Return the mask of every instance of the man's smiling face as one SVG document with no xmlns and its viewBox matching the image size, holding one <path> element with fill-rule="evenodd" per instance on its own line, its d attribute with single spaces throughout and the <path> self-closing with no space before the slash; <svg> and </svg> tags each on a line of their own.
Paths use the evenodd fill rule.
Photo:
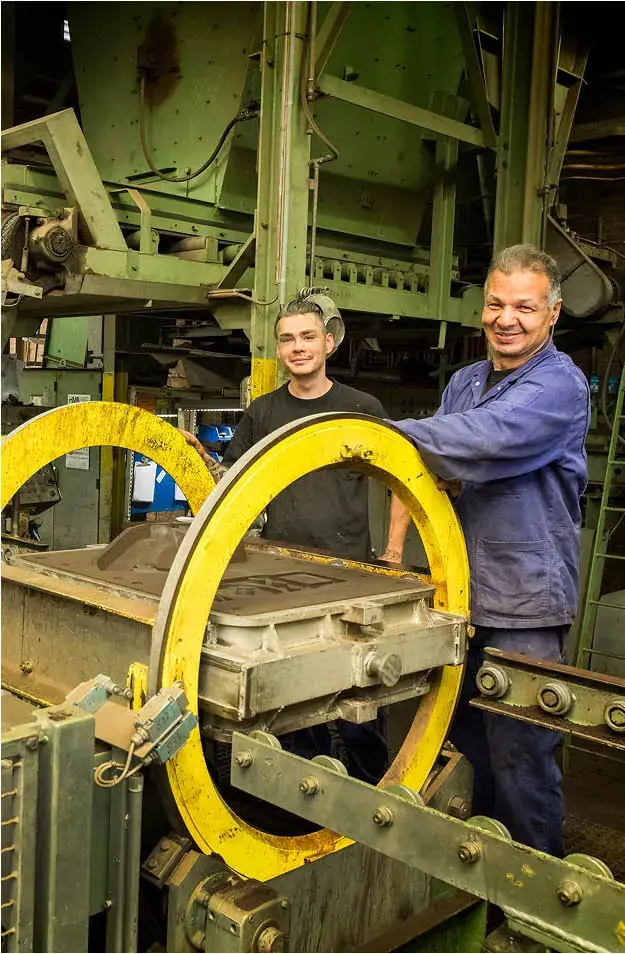
<svg viewBox="0 0 625 954">
<path fill-rule="evenodd" d="M 491 349 L 495 369 L 502 370 L 512 369 L 521 366 L 541 348 L 549 336 L 551 327 L 557 320 L 560 311 L 561 300 L 551 306 L 549 302 L 550 288 L 549 280 L 546 274 L 527 270 L 513 272 L 509 274 L 496 270 L 491 274 L 485 289 L 485 303 L 482 316 L 482 325 Z"/>
</svg>

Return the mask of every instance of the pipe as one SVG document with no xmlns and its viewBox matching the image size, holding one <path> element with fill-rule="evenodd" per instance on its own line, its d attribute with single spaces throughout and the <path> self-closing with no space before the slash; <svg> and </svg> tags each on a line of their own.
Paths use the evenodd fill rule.
<svg viewBox="0 0 625 954">
<path fill-rule="evenodd" d="M 309 102 L 313 100 L 315 89 L 316 42 L 317 26 L 317 4 L 316 0 L 310 0 L 310 21 L 308 67 L 308 73 L 306 81 L 306 96 Z"/>
<path fill-rule="evenodd" d="M 315 271 L 316 238 L 317 234 L 318 203 L 319 181 L 319 164 L 316 160 L 311 163 L 313 172 L 313 197 L 311 227 L 310 258 L 309 276 L 310 286 L 314 285 Z"/>
<path fill-rule="evenodd" d="M 190 251 L 203 250 L 206 246 L 206 241 L 207 237 L 198 235 L 199 236 L 189 236 L 179 240 L 172 244 L 168 250 L 169 254 L 173 254 Z"/>
<path fill-rule="evenodd" d="M 108 887 L 110 906 L 107 911 L 106 938 L 106 950 L 112 952 L 125 952 L 124 941 L 125 903 L 126 881 L 125 873 L 127 854 L 127 786 L 122 784 L 110 790 L 109 855 L 109 880 Z M 119 755 L 120 750 L 112 748 L 112 759 Z"/>
<path fill-rule="evenodd" d="M 140 773 L 127 779 L 128 796 L 127 801 L 128 817 L 128 828 L 126 850 L 126 870 L 124 935 L 124 946 L 123 950 L 129 954 L 136 954 L 138 947 L 138 915 L 141 851 L 142 798 L 144 785 L 144 779 Z"/>
</svg>

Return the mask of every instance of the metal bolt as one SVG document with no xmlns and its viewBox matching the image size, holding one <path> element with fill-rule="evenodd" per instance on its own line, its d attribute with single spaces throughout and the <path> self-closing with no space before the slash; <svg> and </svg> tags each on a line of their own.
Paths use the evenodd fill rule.
<svg viewBox="0 0 625 954">
<path fill-rule="evenodd" d="M 448 800 L 447 811 L 451 816 L 465 821 L 469 816 L 469 804 L 465 799 L 460 796 L 454 796 Z"/>
<path fill-rule="evenodd" d="M 34 667 L 31 660 L 23 660 L 20 664 L 19 668 L 22 673 L 27 674 L 32 672 Z"/>
<path fill-rule="evenodd" d="M 257 950 L 263 954 L 277 954 L 286 950 L 288 938 L 276 925 L 270 925 L 261 932 L 257 941 Z"/>
<path fill-rule="evenodd" d="M 467 841 L 459 844 L 457 851 L 458 857 L 463 864 L 472 864 L 477 862 L 481 857 L 481 846 L 479 842 L 471 841 Z"/>
<path fill-rule="evenodd" d="M 253 756 L 251 752 L 247 750 L 238 753 L 235 758 L 235 764 L 239 767 L 245 769 L 252 765 L 253 761 Z"/>
<path fill-rule="evenodd" d="M 281 902 L 281 907 L 284 909 L 288 908 L 289 902 L 285 899 L 284 898 Z"/>
<path fill-rule="evenodd" d="M 370 653 L 365 660 L 365 670 L 368 676 L 372 678 L 379 678 L 384 685 L 389 688 L 393 687 L 400 679 L 402 672 L 402 661 L 399 655 L 391 653 L 380 657 L 377 653 Z"/>
<path fill-rule="evenodd" d="M 478 672 L 476 678 L 477 689 L 484 695 L 495 698 L 501 698 L 508 691 L 510 684 L 510 680 L 507 674 L 501 667 L 490 664 L 484 664 Z"/>
<path fill-rule="evenodd" d="M 172 847 L 164 838 L 160 843 L 159 847 L 162 853 L 163 852 L 168 852 L 171 848 Z"/>
<path fill-rule="evenodd" d="M 564 906 L 571 907 L 580 903 L 583 896 L 582 888 L 575 882 L 566 879 L 558 888 L 556 892 L 558 899 Z"/>
<path fill-rule="evenodd" d="M 565 715 L 571 708 L 575 700 L 572 692 L 566 684 L 558 682 L 549 682 L 540 688 L 537 695 L 537 701 L 539 706 L 546 712 L 553 715 Z"/>
<path fill-rule="evenodd" d="M 615 708 L 611 713 L 612 720 L 614 724 L 620 727 L 625 726 L 625 711 L 621 710 Z"/>
<path fill-rule="evenodd" d="M 25 743 L 25 747 L 32 752 L 37 750 L 39 746 L 39 740 L 37 736 L 34 736 L 27 739 Z"/>
<path fill-rule="evenodd" d="M 153 870 L 157 868 L 159 863 L 157 858 L 149 858 L 146 864 L 146 867 L 151 870 Z"/>
<path fill-rule="evenodd" d="M 301 793 L 307 796 L 313 796 L 317 794 L 319 790 L 319 780 L 313 776 L 307 776 L 302 778 L 299 784 L 299 789 Z"/>
<path fill-rule="evenodd" d="M 608 703 L 605 708 L 604 713 L 606 724 L 612 731 L 620 733 L 625 732 L 625 702 L 621 700 L 617 699 Z"/>
<path fill-rule="evenodd" d="M 373 823 L 380 827 L 390 827 L 393 823 L 394 819 L 394 815 L 391 809 L 386 806 L 379 806 L 375 811 L 372 817 Z"/>
</svg>

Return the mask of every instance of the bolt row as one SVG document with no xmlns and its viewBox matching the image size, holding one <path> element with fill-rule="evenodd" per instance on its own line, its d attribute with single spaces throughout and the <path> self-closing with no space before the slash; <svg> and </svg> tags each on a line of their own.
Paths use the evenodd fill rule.
<svg viewBox="0 0 625 954">
<path fill-rule="evenodd" d="M 575 696 L 569 686 L 561 682 L 553 681 L 545 684 L 538 689 L 536 697 L 536 702 L 541 709 L 548 714 L 556 716 L 565 716 L 571 709 L 575 702 Z M 510 676 L 502 667 L 491 664 L 484 664 L 478 672 L 476 679 L 477 686 L 482 695 L 497 699 L 504 697 L 510 689 Z M 615 699 L 607 703 L 604 709 L 604 722 L 611 731 L 619 733 L 625 733 L 625 700 Z"/>
</svg>

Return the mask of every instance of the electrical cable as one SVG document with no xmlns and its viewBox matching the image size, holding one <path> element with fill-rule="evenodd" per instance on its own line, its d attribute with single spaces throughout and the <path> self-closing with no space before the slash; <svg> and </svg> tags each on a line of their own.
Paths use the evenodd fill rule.
<svg viewBox="0 0 625 954">
<path fill-rule="evenodd" d="M 229 122 L 222 133 L 216 146 L 209 158 L 194 172 L 180 176 L 172 176 L 162 173 L 156 166 L 148 146 L 145 127 L 145 94 L 146 78 L 144 72 L 140 79 L 139 122 L 139 128 L 142 150 L 146 161 L 151 171 L 162 180 L 175 183 L 187 182 L 201 175 L 213 164 L 222 148 L 229 134 L 236 124 L 258 118 L 259 112 L 255 106 L 246 107 Z"/>
<path fill-rule="evenodd" d="M 141 763 L 130 772 L 129 771 L 130 766 L 135 749 L 135 743 L 131 741 L 125 765 L 114 761 L 110 761 L 103 763 L 96 768 L 94 772 L 94 781 L 99 787 L 106 788 L 113 788 L 141 768 L 143 763 Z M 106 773 L 115 769 L 121 769 L 121 773 L 109 779 L 104 777 Z"/>
</svg>

